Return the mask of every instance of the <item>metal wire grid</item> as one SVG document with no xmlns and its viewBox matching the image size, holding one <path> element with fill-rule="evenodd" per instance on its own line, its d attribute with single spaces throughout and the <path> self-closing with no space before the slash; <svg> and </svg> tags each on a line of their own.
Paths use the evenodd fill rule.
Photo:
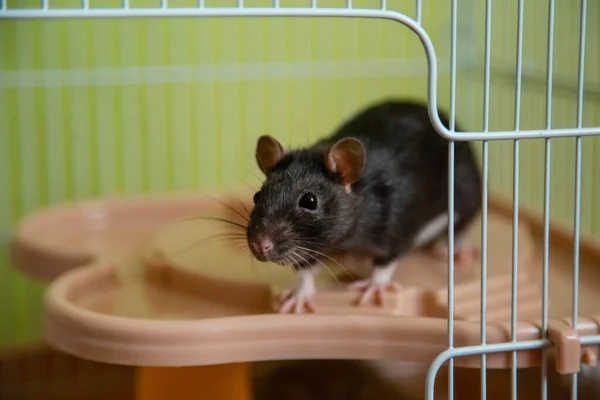
<svg viewBox="0 0 600 400">
<path fill-rule="evenodd" d="M 457 132 L 444 126 L 437 113 L 437 87 L 438 65 L 434 47 L 429 36 L 421 25 L 422 0 L 416 0 L 416 10 L 414 19 L 397 11 L 386 9 L 386 0 L 381 0 L 381 9 L 364 9 L 352 8 L 352 0 L 346 0 L 346 8 L 318 8 L 316 0 L 311 0 L 311 7 L 302 8 L 290 7 L 281 7 L 279 0 L 274 0 L 273 7 L 245 7 L 242 0 L 237 0 L 237 7 L 205 7 L 203 1 L 199 0 L 197 7 L 174 8 L 168 6 L 168 0 L 161 0 L 161 7 L 151 8 L 129 8 L 129 0 L 122 0 L 122 8 L 90 8 L 88 0 L 82 0 L 82 8 L 74 9 L 49 9 L 49 0 L 41 0 L 41 9 L 12 9 L 7 6 L 8 0 L 4 0 L 0 9 L 0 18 L 23 19 L 56 18 L 112 18 L 135 17 L 338 17 L 387 19 L 401 23 L 416 33 L 424 47 L 428 63 L 428 100 L 430 117 L 434 126 L 442 136 L 450 140 L 463 141 L 479 141 L 537 138 L 577 137 L 599 135 L 600 128 L 577 128 L 553 129 L 549 126 L 543 130 L 496 131 L 492 132 L 486 131 Z M 486 33 L 490 28 L 490 18 L 486 18 Z M 553 50 L 549 48 L 549 61 L 553 60 Z M 491 12 L 491 1 L 485 0 L 489 12 Z M 548 91 L 552 93 L 552 86 L 550 82 Z M 551 0 L 551 11 L 555 2 Z M 489 31 L 486 39 L 489 45 Z M 552 35 L 554 28 L 550 28 Z M 454 18 L 452 22 L 456 26 Z"/>
<path fill-rule="evenodd" d="M 441 122 L 437 113 L 437 59 L 431 39 L 421 25 L 422 0 L 416 0 L 415 18 L 387 8 L 386 0 L 381 0 L 379 9 L 355 9 L 351 0 L 346 0 L 346 8 L 317 8 L 317 0 L 311 0 L 311 6 L 306 8 L 281 7 L 280 0 L 273 0 L 273 6 L 265 8 L 246 8 L 243 0 L 237 0 L 237 7 L 221 8 L 205 7 L 205 0 L 198 0 L 197 7 L 183 8 L 170 8 L 167 0 L 161 0 L 160 8 L 130 8 L 129 0 L 122 0 L 121 8 L 90 9 L 89 0 L 83 0 L 79 9 L 50 9 L 48 0 L 41 0 L 40 9 L 10 9 L 4 0 L 0 8 L 0 19 L 132 17 L 343 17 L 388 19 L 401 23 L 417 34 L 425 50 L 428 63 L 428 103 L 431 120 L 440 134 L 450 140 L 449 152 L 448 243 L 449 255 L 454 253 L 454 141 L 482 140 L 482 164 L 483 186 L 482 191 L 481 302 L 480 327 L 481 345 L 454 348 L 454 258 L 448 257 L 448 349 L 439 355 L 430 366 L 426 381 L 426 395 L 428 400 L 434 400 L 434 384 L 437 372 L 448 361 L 448 399 L 454 399 L 453 359 L 457 357 L 481 355 L 481 399 L 487 399 L 486 353 L 512 352 L 511 383 L 512 398 L 517 399 L 517 351 L 543 349 L 551 345 L 547 337 L 548 321 L 548 298 L 551 152 L 551 138 L 576 137 L 573 274 L 572 325 L 578 324 L 580 222 L 581 216 L 581 141 L 583 136 L 600 135 L 600 127 L 583 128 L 584 76 L 587 12 L 587 0 L 581 0 L 578 69 L 577 122 L 575 128 L 552 129 L 552 108 L 555 0 L 549 0 L 546 101 L 546 127 L 542 130 L 520 130 L 520 119 L 523 59 L 523 12 L 524 0 L 518 0 L 517 50 L 514 130 L 489 132 L 491 25 L 492 0 L 485 0 L 485 40 L 483 130 L 472 132 L 455 132 L 456 116 L 457 0 L 451 1 L 450 125 L 447 129 Z M 488 203 L 488 145 L 490 140 L 513 140 L 513 208 L 511 326 L 511 341 L 506 343 L 486 344 L 486 303 Z M 542 339 L 518 342 L 516 337 L 517 303 L 520 139 L 545 138 L 545 150 L 543 255 L 542 312 Z M 541 388 L 542 398 L 547 399 L 547 359 L 543 353 Z M 581 337 L 581 345 L 600 344 L 600 335 Z M 572 374 L 572 398 L 577 400 L 577 374 Z"/>
<path fill-rule="evenodd" d="M 481 345 L 459 348 L 453 348 L 453 311 L 454 260 L 449 258 L 448 306 L 448 334 L 449 348 L 435 359 L 429 370 L 426 381 L 427 400 L 434 400 L 434 383 L 437 372 L 445 362 L 449 362 L 449 376 L 448 399 L 454 399 L 453 358 L 481 354 L 481 399 L 487 399 L 486 353 L 512 352 L 511 380 L 511 398 L 517 399 L 517 351 L 546 348 L 551 345 L 547 337 L 548 323 L 548 299 L 550 208 L 551 139 L 558 130 L 552 130 L 552 98 L 553 80 L 555 0 L 549 0 L 546 101 L 546 127 L 537 137 L 545 138 L 543 235 L 542 336 L 540 340 L 516 342 L 517 307 L 518 241 L 519 160 L 519 139 L 530 138 L 530 131 L 520 131 L 520 117 L 522 74 L 523 24 L 523 0 L 518 1 L 517 61 L 516 72 L 515 118 L 513 135 L 505 139 L 514 139 L 513 154 L 513 233 L 511 313 L 511 343 L 486 344 L 485 324 L 486 320 L 487 238 L 488 213 L 487 208 L 488 186 L 488 140 L 495 140 L 494 133 L 487 138 L 482 138 L 483 182 L 482 196 L 481 297 L 480 331 Z M 572 326 L 578 326 L 579 292 L 581 193 L 581 134 L 576 134 L 574 229 L 574 240 L 572 306 Z M 587 0 L 581 0 L 578 69 L 577 124 L 575 131 L 582 132 L 584 80 L 587 10 Z M 485 25 L 484 124 L 483 137 L 488 129 L 489 123 L 491 0 L 486 0 Z M 451 67 L 451 114 L 450 131 L 454 128 L 456 64 L 456 25 L 457 1 L 452 0 Z M 448 208 L 450 219 L 448 232 L 449 240 L 449 254 L 453 254 L 454 244 L 454 144 L 449 147 L 449 191 Z M 541 393 L 543 400 L 548 398 L 548 366 L 546 353 L 542 352 L 541 366 Z M 578 399 L 577 374 L 573 374 L 571 381 L 571 399 Z M 600 343 L 600 335 L 581 338 L 581 345 Z M 592 136 L 600 133 L 599 128 L 592 128 Z M 505 132 L 497 132 L 502 137 Z"/>
</svg>

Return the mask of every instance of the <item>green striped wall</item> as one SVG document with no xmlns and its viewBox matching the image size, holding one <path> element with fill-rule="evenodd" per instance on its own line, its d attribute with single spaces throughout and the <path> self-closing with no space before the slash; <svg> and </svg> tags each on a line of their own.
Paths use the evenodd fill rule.
<svg viewBox="0 0 600 400">
<path fill-rule="evenodd" d="M 237 187 L 241 180 L 256 184 L 252 153 L 256 137 L 267 132 L 297 146 L 328 133 L 344 118 L 370 101 L 399 94 L 423 99 L 426 92 L 426 64 L 420 42 L 408 29 L 388 21 L 315 19 L 188 19 L 25 21 L 0 21 L 0 229 L 7 234 L 23 215 L 49 204 L 106 195 Z M 461 2 L 457 113 L 461 123 L 469 129 L 481 130 L 482 100 L 483 9 L 477 0 L 471 5 Z M 40 337 L 40 307 L 43 285 L 29 280 L 3 262 L 0 266 L 0 346 L 35 340 Z M 513 69 L 516 10 L 510 1 L 494 7 L 490 129 L 511 129 L 513 117 L 514 77 L 505 73 L 504 65 Z M 442 107 L 449 105 L 449 4 L 440 0 L 424 0 L 423 23 L 433 39 L 440 62 L 439 96 Z M 556 140 L 554 145 L 553 185 L 567 188 L 553 191 L 553 217 L 560 222 L 570 222 L 574 150 L 572 140 Z M 577 9 L 565 0 L 557 2 L 558 10 L 555 70 L 573 81 L 576 71 Z M 527 1 L 525 53 L 534 77 L 545 74 L 546 15 L 540 1 Z M 600 237 L 600 214 L 591 207 L 600 190 L 600 184 L 594 185 L 592 173 L 599 170 L 600 140 L 585 139 L 583 231 Z M 521 189 L 524 203 L 541 207 L 543 143 L 522 143 Z M 544 121 L 544 87 L 527 78 L 523 93 L 522 128 L 542 128 Z M 490 145 L 490 179 L 494 189 L 505 191 L 511 188 L 511 143 Z M 555 93 L 554 125 L 558 127 L 574 125 L 574 94 L 565 89 Z M 586 78 L 599 87 L 598 27 L 589 23 Z M 598 91 L 587 94 L 584 126 L 599 126 Z M 414 1 L 389 0 L 388 7 L 414 16 Z M 354 7 L 378 7 L 374 0 L 353 0 Z M 321 7 L 344 7 L 345 1 L 318 1 Z M 8 6 L 38 6 L 38 2 L 14 0 Z M 119 1 L 92 1 L 92 6 L 118 6 Z M 310 1 L 282 0 L 282 5 L 306 6 Z M 598 5 L 590 5 L 589 21 L 597 21 Z M 208 5 L 234 5 L 232 0 L 207 0 Z M 171 6 L 191 6 L 193 0 L 170 1 Z M 131 1 L 132 6 L 153 5 L 159 1 Z M 75 1 L 54 1 L 50 5 L 77 6 Z M 268 1 L 244 1 L 248 6 L 269 5 Z"/>
<path fill-rule="evenodd" d="M 548 22 L 548 7 L 546 1 L 525 1 L 525 14 L 523 51 L 524 79 L 520 125 L 522 129 L 542 129 L 546 127 L 546 75 Z M 579 2 L 557 1 L 555 15 L 554 74 L 554 87 L 552 101 L 552 128 L 576 127 L 578 53 L 579 39 Z M 517 30 L 514 24 L 517 14 L 517 2 L 504 2 L 495 8 L 492 24 L 493 38 L 491 56 L 492 61 L 490 130 L 510 130 L 514 128 L 515 80 L 514 72 L 516 57 Z M 552 141 L 551 175 L 552 181 L 551 211 L 554 222 L 573 227 L 573 204 L 575 169 L 575 139 L 557 139 Z M 600 16 L 600 4 L 588 2 L 586 61 L 585 66 L 585 96 L 583 118 L 583 127 L 600 127 L 600 68 L 598 40 L 599 32 L 596 22 Z M 600 184 L 596 176 L 600 170 L 600 139 L 591 137 L 582 139 L 582 232 L 600 239 L 600 213 L 594 205 L 600 202 Z M 544 140 L 529 140 L 521 142 L 521 183 L 520 187 L 522 203 L 537 210 L 543 209 L 544 158 Z M 490 183 L 496 191 L 512 195 L 512 142 L 499 142 L 490 145 Z M 483 67 L 469 68 L 475 81 L 465 86 L 472 94 L 475 120 L 471 126 L 482 128 L 483 102 Z M 483 63 L 483 41 L 484 2 L 474 1 L 473 19 L 479 21 L 478 28 L 481 35 L 475 51 L 478 63 Z"/>
</svg>

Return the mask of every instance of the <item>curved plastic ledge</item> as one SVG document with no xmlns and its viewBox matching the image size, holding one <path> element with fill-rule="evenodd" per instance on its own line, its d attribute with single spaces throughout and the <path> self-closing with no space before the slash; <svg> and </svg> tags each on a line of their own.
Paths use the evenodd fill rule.
<svg viewBox="0 0 600 400">
<path fill-rule="evenodd" d="M 133 247 L 146 243 L 157 230 L 175 220 L 195 215 L 205 207 L 212 204 L 210 197 L 195 194 L 176 196 L 168 195 L 143 196 L 127 198 L 113 198 L 60 205 L 33 213 L 22 220 L 12 238 L 10 251 L 11 263 L 31 277 L 46 280 L 51 280 L 68 270 L 106 257 L 117 258 L 123 250 L 129 251 Z"/>
<path fill-rule="evenodd" d="M 47 341 L 60 350 L 94 360 L 131 365 L 189 366 L 266 360 L 319 358 L 401 360 L 428 363 L 447 348 L 447 321 L 439 318 L 338 314 L 323 314 L 291 315 L 265 314 L 227 317 L 199 320 L 145 320 L 90 313 L 76 305 L 80 292 L 92 283 L 97 286 L 119 278 L 110 266 L 91 265 L 65 274 L 54 282 L 47 294 L 45 304 L 45 330 Z M 472 333 L 479 330 L 479 322 L 455 321 L 456 347 L 478 345 L 478 338 Z M 499 343 L 509 341 L 511 328 L 508 323 L 488 324 L 488 343 Z M 534 323 L 518 323 L 518 340 L 533 340 L 541 338 L 540 331 Z M 488 356 L 488 368 L 504 368 L 510 365 L 510 355 L 498 354 Z M 519 367 L 539 364 L 537 351 L 521 353 Z M 480 357 L 464 357 L 456 361 L 458 366 L 477 367 Z M 268 302 L 263 302 L 262 307 L 269 307 Z"/>
<path fill-rule="evenodd" d="M 316 299 L 317 315 L 281 315 L 274 311 L 275 281 L 289 278 L 290 270 L 278 268 L 259 279 L 247 273 L 250 262 L 228 247 L 197 251 L 182 258 L 176 249 L 182 240 L 194 241 L 202 236 L 201 225 L 175 223 L 205 214 L 235 218 L 236 212 L 231 207 L 242 209 L 240 198 L 252 198 L 241 192 L 231 196 L 220 194 L 218 202 L 206 195 L 172 196 L 105 200 L 55 208 L 30 217 L 20 226 L 14 241 L 14 257 L 19 267 L 36 275 L 50 277 L 62 272 L 46 292 L 44 324 L 46 340 L 58 349 L 82 357 L 104 362 L 148 366 L 188 366 L 250 361 L 311 358 L 400 360 L 427 363 L 436 360 L 440 366 L 454 356 L 456 366 L 479 367 L 482 351 L 492 349 L 486 360 L 488 368 L 508 368 L 511 364 L 511 353 L 501 353 L 510 339 L 510 269 L 511 223 L 499 217 L 497 202 L 490 202 L 490 246 L 488 257 L 488 279 L 487 348 L 480 347 L 479 298 L 480 285 L 476 267 L 456 272 L 454 298 L 455 332 L 454 349 L 447 350 L 446 263 L 417 254 L 409 255 L 399 266 L 399 281 L 405 286 L 386 307 L 358 308 L 349 305 L 357 293 L 330 289 L 319 291 Z M 548 339 L 543 338 L 536 318 L 541 314 L 539 290 L 531 275 L 539 264 L 534 240 L 527 226 L 519 226 L 519 318 L 526 321 L 517 324 L 518 367 L 540 365 L 540 348 L 553 343 L 562 346 L 559 370 L 571 371 L 580 355 L 567 349 L 582 343 L 581 356 L 593 364 L 598 355 L 598 346 L 588 339 L 599 332 L 600 321 L 581 318 L 575 332 L 564 322 L 550 321 L 551 332 Z M 215 233 L 212 225 L 203 227 L 205 233 Z"/>
</svg>

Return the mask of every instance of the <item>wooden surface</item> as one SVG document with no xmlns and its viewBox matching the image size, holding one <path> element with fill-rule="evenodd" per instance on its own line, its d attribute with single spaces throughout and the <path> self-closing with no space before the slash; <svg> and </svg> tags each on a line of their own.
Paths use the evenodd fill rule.
<svg viewBox="0 0 600 400">
<path fill-rule="evenodd" d="M 127 366 L 114 365 L 95 362 L 64 354 L 52 349 L 45 345 L 36 343 L 23 347 L 16 348 L 0 353 L 0 399 L 7 400 L 132 400 L 134 395 L 134 378 L 135 368 Z"/>
<path fill-rule="evenodd" d="M 137 371 L 135 400 L 169 400 L 173 399 L 182 400 L 214 399 L 223 400 L 251 400 L 252 394 L 250 368 L 249 364 L 230 364 L 196 367 L 173 368 L 155 367 L 140 367 Z"/>
</svg>

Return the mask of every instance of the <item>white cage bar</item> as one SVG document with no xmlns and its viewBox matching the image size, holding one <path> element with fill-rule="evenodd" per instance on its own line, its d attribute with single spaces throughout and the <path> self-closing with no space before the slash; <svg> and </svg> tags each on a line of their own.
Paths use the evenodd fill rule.
<svg viewBox="0 0 600 400">
<path fill-rule="evenodd" d="M 89 8 L 75 9 L 7 9 L 5 3 L 0 13 L 0 19 L 32 19 L 55 18 L 111 18 L 154 17 L 316 17 L 365 18 L 386 19 L 401 23 L 413 31 L 420 39 L 424 47 L 428 63 L 428 101 L 430 117 L 434 126 L 442 136 L 450 140 L 461 141 L 496 140 L 571 137 L 578 137 L 600 135 L 600 128 L 571 128 L 511 131 L 496 131 L 492 132 L 478 131 L 455 132 L 448 129 L 443 125 L 437 113 L 437 88 L 438 64 L 433 44 L 428 34 L 416 20 L 396 11 L 381 9 L 324 8 L 283 8 L 279 7 L 269 8 L 247 8 L 243 7 L 219 8 L 206 7 L 202 8 L 166 8 L 163 3 L 161 8 L 135 8 L 93 9 Z"/>
</svg>

